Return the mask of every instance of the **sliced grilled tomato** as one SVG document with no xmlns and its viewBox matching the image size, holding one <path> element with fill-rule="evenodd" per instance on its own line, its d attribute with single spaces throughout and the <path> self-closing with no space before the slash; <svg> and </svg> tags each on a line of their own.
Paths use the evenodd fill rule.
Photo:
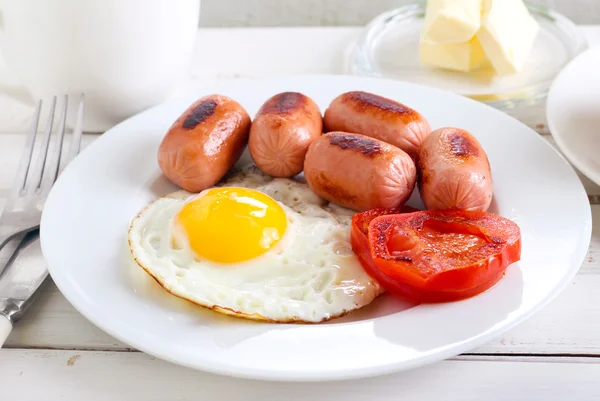
<svg viewBox="0 0 600 401">
<path fill-rule="evenodd" d="M 402 295 L 410 300 L 414 300 L 419 298 L 420 293 L 415 294 L 415 296 L 408 296 L 416 291 L 411 287 L 386 275 L 375 265 L 370 253 L 370 248 L 368 240 L 368 233 L 369 225 L 374 218 L 381 216 L 415 212 L 419 210 L 408 206 L 404 206 L 401 208 L 377 208 L 354 214 L 352 219 L 351 230 L 351 244 L 354 252 L 357 256 L 363 267 L 368 274 L 380 283 L 383 288 L 393 294 Z"/>
<path fill-rule="evenodd" d="M 415 302 L 439 302 L 452 301 L 471 297 L 489 289 L 501 279 L 509 265 L 520 260 L 521 240 L 519 227 L 510 220 L 490 213 L 459 210 L 434 210 L 411 212 L 395 209 L 376 209 L 354 215 L 351 230 L 352 247 L 367 272 L 389 292 Z"/>
</svg>

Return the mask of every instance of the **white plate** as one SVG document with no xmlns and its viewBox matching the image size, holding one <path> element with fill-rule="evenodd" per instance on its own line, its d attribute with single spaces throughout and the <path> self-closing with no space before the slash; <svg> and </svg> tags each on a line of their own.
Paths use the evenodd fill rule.
<svg viewBox="0 0 600 401">
<path fill-rule="evenodd" d="M 447 358 L 481 345 L 525 319 L 557 295 L 576 273 L 585 256 L 591 233 L 591 212 L 585 191 L 571 166 L 537 134 L 519 122 L 490 107 L 457 95 L 411 84 L 380 79 L 339 76 L 305 76 L 255 80 L 237 80 L 206 87 L 184 98 L 166 103 L 127 120 L 103 135 L 84 150 L 60 177 L 46 203 L 41 226 L 42 247 L 51 274 L 60 290 L 83 315 L 108 333 L 133 347 L 160 358 L 193 368 L 235 376 L 279 380 L 325 380 L 364 377 L 410 368 Z M 517 222 L 522 230 L 523 242 L 522 261 L 511 266 L 499 284 L 484 294 L 461 302 L 432 305 L 411 305 L 386 295 L 365 309 L 323 325 L 265 324 L 231 318 L 194 306 L 169 295 L 129 260 L 126 235 L 129 220 L 150 201 L 175 189 L 161 174 L 156 161 L 157 146 L 172 122 L 197 98 L 209 93 L 220 93 L 238 99 L 253 117 L 263 101 L 277 92 L 289 90 L 301 91 L 314 99 L 323 110 L 336 95 L 356 89 L 377 93 L 408 104 L 423 113 L 434 127 L 457 126 L 469 130 L 480 140 L 490 159 L 495 185 L 493 210 Z"/>
<path fill-rule="evenodd" d="M 598 185 L 600 184 L 600 47 L 596 47 L 588 50 L 568 64 L 565 68 L 557 77 L 550 89 L 547 106 L 547 117 L 550 130 L 558 145 L 567 158 L 584 174 Z"/>
</svg>

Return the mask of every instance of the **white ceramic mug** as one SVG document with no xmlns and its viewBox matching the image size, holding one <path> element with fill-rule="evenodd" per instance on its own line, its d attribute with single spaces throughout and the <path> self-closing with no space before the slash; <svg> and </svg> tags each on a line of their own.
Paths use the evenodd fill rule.
<svg viewBox="0 0 600 401">
<path fill-rule="evenodd" d="M 102 132 L 134 114 L 166 100 L 174 94 L 188 75 L 200 15 L 200 0 L 0 0 L 0 47 L 5 61 L 34 99 L 44 99 L 67 93 L 78 99 L 78 93 L 84 92 L 86 97 L 85 131 Z M 74 115 L 76 105 L 74 100 L 69 114 Z"/>
</svg>

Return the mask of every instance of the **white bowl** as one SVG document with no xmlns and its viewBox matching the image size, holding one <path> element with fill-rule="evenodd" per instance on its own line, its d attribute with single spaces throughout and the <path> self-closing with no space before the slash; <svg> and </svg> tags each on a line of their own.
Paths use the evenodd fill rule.
<svg viewBox="0 0 600 401">
<path fill-rule="evenodd" d="M 557 77 L 550 90 L 547 105 L 547 118 L 550 131 L 560 149 L 576 168 L 597 184 L 600 185 L 600 47 L 595 47 L 588 50 L 572 61 Z"/>
</svg>

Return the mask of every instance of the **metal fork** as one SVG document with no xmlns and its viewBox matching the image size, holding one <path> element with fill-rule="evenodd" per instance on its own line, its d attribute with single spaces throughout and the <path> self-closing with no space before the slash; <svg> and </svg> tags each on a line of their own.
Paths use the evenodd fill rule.
<svg viewBox="0 0 600 401">
<path fill-rule="evenodd" d="M 68 95 L 64 95 L 62 108 L 59 113 L 59 120 L 54 149 L 54 155 L 49 153 L 56 109 L 57 100 L 56 96 L 52 99 L 46 125 L 37 157 L 33 157 L 42 107 L 42 101 L 38 102 L 19 165 L 17 174 L 2 214 L 0 218 L 0 250 L 9 242 L 14 239 L 21 239 L 27 233 L 39 227 L 43 205 L 52 186 L 56 180 L 60 171 L 68 104 Z M 82 93 L 79 102 L 77 116 L 70 143 L 65 165 L 71 161 L 80 151 L 82 132 L 82 124 L 85 102 L 85 98 Z"/>
</svg>

